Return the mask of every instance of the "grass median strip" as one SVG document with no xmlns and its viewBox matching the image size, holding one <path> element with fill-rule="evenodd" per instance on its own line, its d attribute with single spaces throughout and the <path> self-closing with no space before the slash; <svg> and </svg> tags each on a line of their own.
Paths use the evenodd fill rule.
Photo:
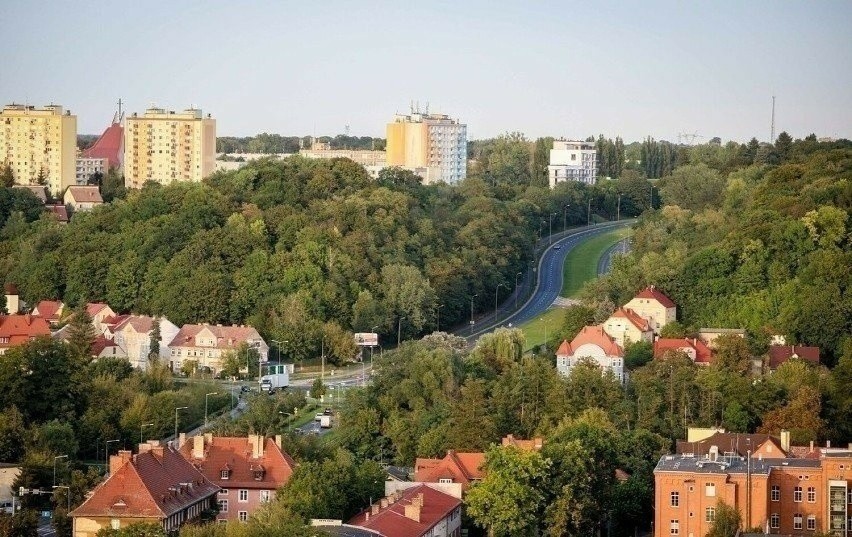
<svg viewBox="0 0 852 537">
<path fill-rule="evenodd" d="M 623 228 L 605 233 L 587 240 L 576 246 L 567 254 L 563 270 L 563 284 L 561 296 L 572 298 L 576 296 L 585 283 L 597 277 L 597 270 L 598 262 L 607 249 L 629 235 L 629 229 Z"/>
</svg>

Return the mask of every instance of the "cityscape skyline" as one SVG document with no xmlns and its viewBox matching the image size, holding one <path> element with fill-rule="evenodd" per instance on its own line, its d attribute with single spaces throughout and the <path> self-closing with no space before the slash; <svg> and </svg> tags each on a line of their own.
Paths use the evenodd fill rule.
<svg viewBox="0 0 852 537">
<path fill-rule="evenodd" d="M 744 141 L 754 136 L 764 142 L 769 139 L 772 96 L 777 95 L 776 132 L 849 138 L 852 121 L 852 72 L 831 66 L 852 64 L 852 39 L 845 30 L 852 19 L 852 5 L 847 3 L 785 4 L 782 10 L 772 4 L 684 6 L 662 2 L 624 6 L 579 4 L 568 9 L 556 3 L 517 4 L 437 3 L 409 8 L 379 1 L 357 10 L 342 3 L 276 5 L 257 2 L 229 11 L 220 3 L 184 3 L 174 6 L 154 1 L 141 6 L 120 3 L 108 11 L 96 5 L 53 5 L 45 16 L 38 4 L 4 4 L 0 11 L 5 21 L 40 19 L 42 32 L 30 32 L 24 24 L 11 24 L 0 37 L 0 46 L 17 53 L 8 57 L 0 84 L 0 99 L 38 105 L 56 102 L 78 116 L 80 134 L 97 134 L 108 124 L 120 96 L 128 112 L 142 112 L 152 104 L 177 111 L 195 105 L 217 118 L 219 136 L 249 136 L 263 131 L 291 135 L 332 135 L 345 132 L 347 124 L 352 135 L 384 137 L 384 127 L 395 112 L 407 112 L 411 100 L 458 118 L 469 126 L 469 139 L 482 139 L 517 130 L 532 138 L 549 135 L 580 138 L 599 133 L 635 142 L 648 135 L 674 141 L 680 132 Z"/>
</svg>

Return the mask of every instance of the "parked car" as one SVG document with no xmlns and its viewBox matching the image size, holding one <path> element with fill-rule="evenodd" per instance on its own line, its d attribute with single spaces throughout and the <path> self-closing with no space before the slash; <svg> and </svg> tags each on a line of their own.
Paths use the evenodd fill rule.
<svg viewBox="0 0 852 537">
<path fill-rule="evenodd" d="M 327 415 L 332 415 L 332 411 L 331 408 L 325 408 L 323 414 L 329 416 Z"/>
</svg>

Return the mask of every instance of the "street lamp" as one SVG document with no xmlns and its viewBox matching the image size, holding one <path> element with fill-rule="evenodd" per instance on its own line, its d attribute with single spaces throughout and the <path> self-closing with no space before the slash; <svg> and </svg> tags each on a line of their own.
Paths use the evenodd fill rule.
<svg viewBox="0 0 852 537">
<path fill-rule="evenodd" d="M 587 218 L 587 227 L 591 225 L 590 216 L 591 201 L 591 197 L 588 201 Z"/>
<path fill-rule="evenodd" d="M 505 286 L 505 284 L 501 282 L 497 286 L 495 290 L 495 324 L 497 320 L 498 299 L 499 288 L 502 286 Z"/>
<path fill-rule="evenodd" d="M 437 312 L 436 331 L 440 333 L 440 309 L 445 305 L 440 303 L 437 307 Z"/>
<path fill-rule="evenodd" d="M 570 206 L 570 204 L 566 204 L 563 208 L 563 230 L 564 232 L 567 228 L 567 210 Z"/>
<path fill-rule="evenodd" d="M 618 193 L 617 215 L 617 221 L 620 221 L 620 204 L 622 195 Z"/>
<path fill-rule="evenodd" d="M 325 380 L 324 379 L 324 367 L 325 363 L 324 350 L 324 342 L 325 336 L 323 335 L 321 339 L 321 379 Z"/>
<path fill-rule="evenodd" d="M 654 194 L 655 185 L 651 184 L 650 187 L 650 200 L 649 198 L 650 205 L 650 209 L 653 210 L 654 208 L 653 204 Z"/>
<path fill-rule="evenodd" d="M 67 493 L 66 492 L 67 500 L 67 505 L 66 518 L 70 512 L 71 497 L 70 496 L 70 487 L 68 486 L 57 485 L 53 485 L 53 490 L 57 489 L 62 488 L 66 489 Z"/>
<path fill-rule="evenodd" d="M 64 455 L 55 456 L 53 462 L 53 483 L 55 486 L 56 478 L 56 463 L 58 459 L 64 458 L 68 459 L 68 454 Z"/>
<path fill-rule="evenodd" d="M 174 440 L 175 444 L 177 442 L 178 434 L 178 414 L 179 410 L 181 410 L 188 409 L 187 405 L 182 407 L 176 407 L 175 410 L 175 421 L 174 436 Z"/>
<path fill-rule="evenodd" d="M 121 440 L 117 439 L 113 439 L 115 440 L 107 440 L 105 443 L 105 464 L 107 475 L 109 472 L 109 447 L 108 447 L 110 443 L 118 442 Z"/>
<path fill-rule="evenodd" d="M 543 321 L 545 330 L 544 333 L 544 347 L 546 351 L 547 346 L 546 348 L 548 337 L 548 321 L 543 318 L 540 318 L 541 321 Z"/>
<path fill-rule="evenodd" d="M 145 424 L 141 424 L 140 427 L 140 444 L 143 443 L 143 430 L 145 427 L 149 427 L 154 425 L 154 423 L 149 423 Z"/>
<path fill-rule="evenodd" d="M 518 299 L 519 295 L 518 288 L 518 279 L 522 274 L 522 272 L 518 272 L 515 277 L 515 285 L 514 289 L 515 295 L 515 309 L 517 309 L 518 305 Z"/>
<path fill-rule="evenodd" d="M 401 343 L 401 323 L 404 318 L 405 317 L 400 316 L 398 320 L 398 339 L 397 346 L 399 347 Z"/>
<path fill-rule="evenodd" d="M 216 395 L 219 393 L 217 392 L 212 392 L 210 393 L 206 393 L 205 396 L 205 428 L 208 424 L 208 408 L 209 396 L 212 395 Z"/>
<path fill-rule="evenodd" d="M 550 214 L 549 219 L 549 245 L 552 244 L 552 219 L 554 215 L 555 217 L 558 213 L 555 212 Z"/>
<path fill-rule="evenodd" d="M 287 427 L 288 435 L 291 431 L 291 424 L 290 417 L 294 415 L 288 412 L 278 411 L 278 414 L 287 416 L 287 418 L 285 418 L 287 422 Z"/>
<path fill-rule="evenodd" d="M 276 344 L 277 354 L 277 360 L 280 364 L 280 345 L 283 343 L 289 343 L 289 340 L 284 340 L 282 341 L 271 339 L 271 342 Z"/>
</svg>

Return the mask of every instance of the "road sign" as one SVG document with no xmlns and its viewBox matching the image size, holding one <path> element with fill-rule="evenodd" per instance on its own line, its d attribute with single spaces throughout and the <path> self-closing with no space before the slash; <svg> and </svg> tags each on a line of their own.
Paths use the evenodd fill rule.
<svg viewBox="0 0 852 537">
<path fill-rule="evenodd" d="M 358 346 L 373 347 L 378 345 L 378 334 L 374 333 L 356 333 L 354 337 L 355 337 L 355 341 Z"/>
</svg>

